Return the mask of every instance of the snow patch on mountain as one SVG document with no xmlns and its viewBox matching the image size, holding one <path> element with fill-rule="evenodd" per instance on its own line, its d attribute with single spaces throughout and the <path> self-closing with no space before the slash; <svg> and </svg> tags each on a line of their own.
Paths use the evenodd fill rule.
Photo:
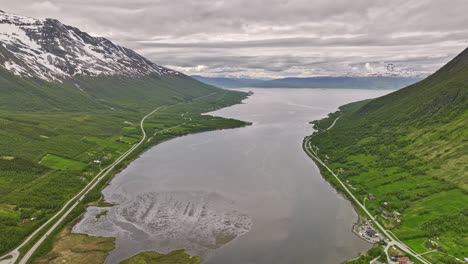
<svg viewBox="0 0 468 264">
<path fill-rule="evenodd" d="M 37 19 L 0 12 L 0 66 L 13 73 L 25 77 L 34 77 L 49 81 L 60 81 L 77 76 L 112 76 L 116 75 L 136 77 L 153 74 L 166 75 L 181 75 L 181 73 L 155 64 L 133 51 L 114 44 L 105 38 L 93 37 L 73 27 L 65 25 L 54 19 Z"/>
<path fill-rule="evenodd" d="M 9 61 L 6 61 L 4 65 L 4 67 L 8 70 L 12 72 L 16 75 L 21 76 L 23 74 L 30 76 L 23 67 L 22 67 L 18 65 L 13 62 Z"/>
</svg>

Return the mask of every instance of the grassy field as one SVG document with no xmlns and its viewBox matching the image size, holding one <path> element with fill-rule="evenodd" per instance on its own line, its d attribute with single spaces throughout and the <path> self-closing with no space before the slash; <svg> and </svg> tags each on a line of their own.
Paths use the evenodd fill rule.
<svg viewBox="0 0 468 264">
<path fill-rule="evenodd" d="M 71 170 L 82 171 L 88 166 L 87 164 L 83 162 L 70 159 L 50 154 L 47 154 L 45 157 L 38 162 L 41 165 L 52 169 L 61 170 Z"/>
<path fill-rule="evenodd" d="M 57 264 L 62 263 L 87 264 L 102 264 L 108 255 L 110 250 L 114 249 L 115 245 L 115 238 L 94 237 L 81 234 L 75 234 L 71 233 L 71 226 L 67 226 L 58 236 L 54 242 L 53 249 L 47 254 L 39 258 L 34 262 L 38 264 L 47 263 Z"/>
<path fill-rule="evenodd" d="M 160 253 L 150 251 L 142 252 L 124 261 L 120 262 L 120 264 L 197 264 L 201 262 L 201 258 L 197 256 L 191 256 L 185 253 L 184 250 L 177 250 L 166 254 L 158 254 Z"/>
<path fill-rule="evenodd" d="M 466 93 L 468 89 L 468 51 L 466 51 L 427 79 L 406 88 L 374 100 L 360 102 L 344 106 L 337 112 L 325 119 L 313 122 L 318 130 L 312 138 L 311 143 L 319 148 L 318 154 L 326 161 L 328 166 L 339 173 L 339 177 L 353 187 L 353 192 L 377 219 L 384 226 L 419 253 L 425 253 L 435 263 L 455 263 L 455 258 L 462 259 L 468 255 L 468 165 L 468 115 Z M 342 116 L 331 130 L 326 130 L 338 116 Z M 336 185 L 328 173 L 323 172 L 324 176 Z M 385 213 L 392 214 L 386 218 L 381 215 Z M 368 198 L 371 193 L 376 200 Z"/>
</svg>

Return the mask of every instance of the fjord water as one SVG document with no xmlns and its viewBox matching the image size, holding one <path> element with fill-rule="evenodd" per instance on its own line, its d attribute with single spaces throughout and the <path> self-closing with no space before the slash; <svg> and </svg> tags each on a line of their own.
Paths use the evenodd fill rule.
<svg viewBox="0 0 468 264">
<path fill-rule="evenodd" d="M 337 263 L 355 257 L 372 246 L 351 233 L 352 226 L 357 220 L 357 215 L 350 202 L 337 193 L 321 176 L 317 167 L 301 148 L 302 139 L 313 131 L 309 121 L 322 118 L 342 104 L 383 95 L 391 91 L 328 89 L 240 89 L 246 91 L 251 90 L 255 93 L 241 104 L 219 110 L 209 114 L 252 122 L 248 127 L 195 134 L 174 139 L 156 146 L 147 151 L 114 178 L 109 186 L 103 191 L 106 201 L 118 204 L 110 208 L 100 208 L 90 207 L 82 221 L 74 227 L 74 232 L 116 237 L 116 249 L 112 251 L 105 263 L 118 263 L 122 260 L 143 251 L 150 250 L 165 253 L 184 247 L 190 254 L 203 254 L 206 263 L 215 264 L 328 263 Z M 108 210 L 107 216 L 95 217 L 103 210 Z"/>
</svg>

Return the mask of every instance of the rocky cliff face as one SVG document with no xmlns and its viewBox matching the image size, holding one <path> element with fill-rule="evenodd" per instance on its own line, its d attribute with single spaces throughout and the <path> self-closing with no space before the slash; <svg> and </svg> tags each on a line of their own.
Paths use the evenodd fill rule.
<svg viewBox="0 0 468 264">
<path fill-rule="evenodd" d="M 0 11 L 0 66 L 15 74 L 23 77 L 38 78 L 48 81 L 60 81 L 77 76 L 111 76 L 115 75 L 128 76 L 141 76 L 153 74 L 166 75 L 181 75 L 183 74 L 155 64 L 133 51 L 114 44 L 105 38 L 93 37 L 73 27 L 65 25 L 54 19 L 37 19 L 10 14 Z"/>
</svg>

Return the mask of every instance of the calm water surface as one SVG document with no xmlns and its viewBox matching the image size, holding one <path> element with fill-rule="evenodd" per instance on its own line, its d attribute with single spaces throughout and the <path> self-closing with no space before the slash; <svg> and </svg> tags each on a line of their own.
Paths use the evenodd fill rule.
<svg viewBox="0 0 468 264">
<path fill-rule="evenodd" d="M 116 263 L 141 251 L 150 250 L 166 253 L 184 247 L 189 253 L 202 255 L 208 264 L 338 263 L 368 249 L 371 245 L 363 241 L 351 232 L 352 225 L 357 221 L 357 216 L 350 203 L 342 197 L 322 178 L 316 165 L 306 156 L 301 147 L 302 139 L 313 131 L 309 122 L 323 117 L 345 103 L 381 96 L 390 91 L 326 89 L 245 89 L 256 93 L 242 104 L 222 109 L 210 114 L 253 122 L 252 126 L 242 128 L 209 132 L 180 137 L 153 147 L 116 176 L 103 192 L 106 201 L 119 204 L 111 208 L 89 208 L 83 220 L 73 228 L 75 232 L 116 237 L 116 249 L 112 251 L 106 262 Z M 96 215 L 103 210 L 108 210 L 108 214 L 98 219 Z"/>
</svg>

